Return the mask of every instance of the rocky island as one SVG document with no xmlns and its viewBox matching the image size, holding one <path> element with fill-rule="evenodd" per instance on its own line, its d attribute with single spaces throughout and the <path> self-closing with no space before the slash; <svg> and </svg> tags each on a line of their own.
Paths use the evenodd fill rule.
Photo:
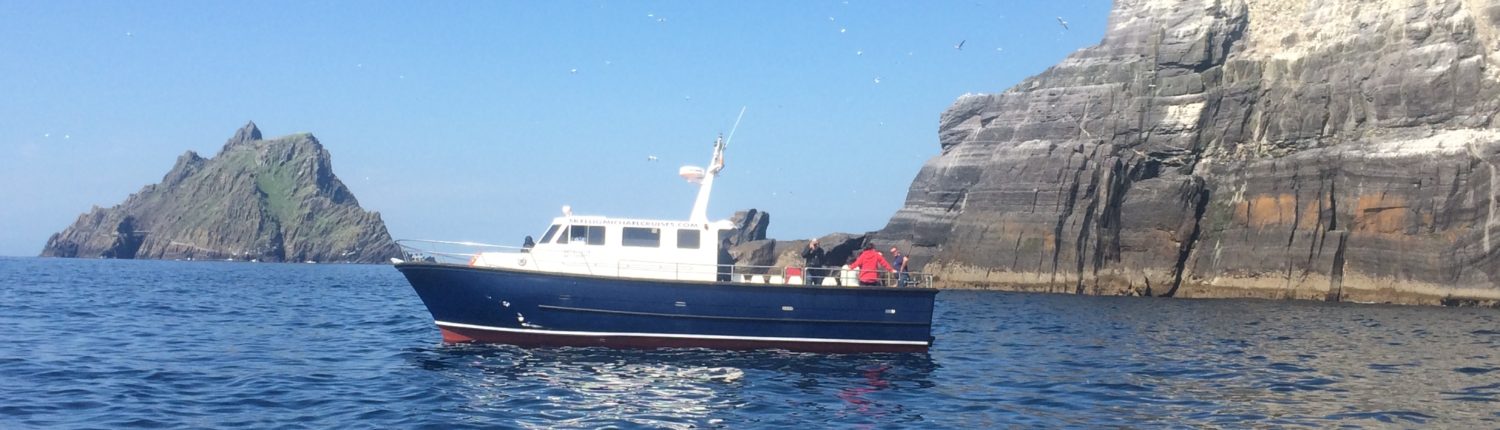
<svg viewBox="0 0 1500 430">
<path fill-rule="evenodd" d="M 141 259 L 190 259 L 378 263 L 400 254 L 378 213 L 363 211 L 352 193 L 332 172 L 329 154 L 312 134 L 303 133 L 265 140 L 253 121 L 237 131 L 214 158 L 206 159 L 191 151 L 180 156 L 160 184 L 148 185 L 110 209 L 96 206 L 63 231 L 50 237 L 41 255 L 59 257 Z"/>
<path fill-rule="evenodd" d="M 1474 1 L 1119 0 L 1115 3 L 1104 40 L 999 94 L 964 94 L 942 115 L 937 133 L 942 153 L 926 162 L 910 188 L 905 204 L 873 238 L 913 248 L 915 260 L 937 275 L 938 286 L 1088 294 L 1193 297 L 1250 297 L 1398 303 L 1494 305 L 1500 298 L 1500 171 L 1500 123 L 1500 4 Z"/>
</svg>

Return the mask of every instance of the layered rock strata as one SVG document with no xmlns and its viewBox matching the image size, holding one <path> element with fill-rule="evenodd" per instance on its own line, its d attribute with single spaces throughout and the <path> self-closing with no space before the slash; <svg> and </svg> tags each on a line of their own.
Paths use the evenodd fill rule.
<svg viewBox="0 0 1500 430">
<path fill-rule="evenodd" d="M 1499 202 L 1500 131 L 1494 117 L 1500 110 L 1500 7 L 1493 1 L 1220 0 L 1198 1 L 1122 0 L 1115 4 L 1104 40 L 1000 94 L 961 96 L 940 118 L 941 154 L 926 162 L 910 189 L 906 202 L 875 239 L 911 245 L 916 261 L 938 275 L 939 286 L 1078 293 L 1200 297 L 1259 297 L 1412 303 L 1494 303 L 1500 299 Z"/>
<path fill-rule="evenodd" d="M 348 188 L 333 174 L 329 155 L 315 137 L 306 133 L 265 140 L 253 122 L 248 124 L 233 136 L 213 159 L 205 159 L 191 151 L 183 154 L 159 184 L 148 185 L 118 205 L 108 208 L 95 207 L 62 232 L 52 235 L 41 254 L 45 256 L 93 258 L 190 259 L 379 263 L 399 254 L 378 213 L 364 211 Z"/>
</svg>

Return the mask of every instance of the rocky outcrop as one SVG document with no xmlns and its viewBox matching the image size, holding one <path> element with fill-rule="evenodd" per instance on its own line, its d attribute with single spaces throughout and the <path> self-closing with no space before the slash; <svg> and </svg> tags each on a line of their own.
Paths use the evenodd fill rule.
<svg viewBox="0 0 1500 430">
<path fill-rule="evenodd" d="M 736 245 L 729 249 L 732 264 L 736 265 L 735 273 L 750 274 L 775 275 L 782 274 L 786 268 L 806 268 L 806 261 L 800 254 L 809 244 L 809 240 L 786 240 L 762 239 Z M 861 248 L 868 236 L 843 233 L 833 233 L 818 239 L 825 252 L 825 267 L 838 267 L 847 262 L 852 262 L 854 257 Z"/>
<path fill-rule="evenodd" d="M 736 226 L 734 230 L 727 231 L 724 240 L 729 242 L 723 264 L 732 264 L 740 267 L 736 273 L 776 274 L 786 267 L 804 267 L 805 262 L 801 255 L 802 250 L 808 246 L 809 240 L 784 240 L 768 239 L 766 235 L 770 221 L 769 213 L 753 209 L 748 209 L 734 214 L 730 219 Z M 864 243 L 868 236 L 863 234 L 834 233 L 818 238 L 825 251 L 826 264 L 833 267 L 839 266 L 853 257 Z"/>
<path fill-rule="evenodd" d="M 764 266 L 769 266 L 775 263 L 779 241 L 772 239 L 765 239 L 746 242 L 732 246 L 728 251 L 734 260 L 734 264 L 741 267 Z"/>
<path fill-rule="evenodd" d="M 1500 5 L 1483 1 L 1118 0 L 1103 41 L 1000 94 L 961 96 L 940 118 L 941 154 L 923 165 L 902 208 L 875 238 L 913 246 L 914 262 L 937 274 L 939 286 L 1078 293 L 1200 297 L 1263 297 L 1411 303 L 1495 303 L 1500 297 L 1499 245 L 1500 131 L 1494 119 L 1500 104 Z"/>
<path fill-rule="evenodd" d="M 825 252 L 825 266 L 832 267 L 837 267 L 852 260 L 861 248 L 868 236 L 863 234 L 834 233 L 817 238 Z M 801 257 L 801 253 L 809 244 L 809 240 L 793 240 L 789 241 L 777 241 L 773 260 L 768 264 L 777 267 L 805 267 L 805 260 Z"/>
<path fill-rule="evenodd" d="M 731 235 L 727 238 L 732 246 L 736 246 L 754 241 L 765 240 L 770 220 L 770 214 L 753 208 L 735 213 L 728 219 L 736 226 Z"/>
<path fill-rule="evenodd" d="M 62 232 L 52 235 L 43 251 L 42 256 L 162 259 L 221 259 L 306 262 L 382 262 L 399 254 L 378 213 L 364 211 L 344 184 L 333 173 L 328 154 L 312 134 L 299 134 L 266 140 L 252 121 L 236 133 L 213 159 L 205 159 L 190 151 L 181 156 L 159 184 L 150 185 L 109 209 L 95 207 Z"/>
</svg>

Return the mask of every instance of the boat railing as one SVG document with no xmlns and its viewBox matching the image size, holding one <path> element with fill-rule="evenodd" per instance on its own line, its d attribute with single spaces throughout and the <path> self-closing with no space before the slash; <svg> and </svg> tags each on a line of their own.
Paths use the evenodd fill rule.
<svg viewBox="0 0 1500 430">
<path fill-rule="evenodd" d="M 606 260 L 596 265 L 589 261 L 587 253 L 564 249 L 560 254 L 532 255 L 536 260 L 532 270 L 553 271 L 593 275 L 688 281 L 712 281 L 756 284 L 813 285 L 812 278 L 817 277 L 820 286 L 858 286 L 857 270 L 837 267 L 809 268 L 794 266 L 773 266 L 730 264 L 706 264 L 635 260 L 617 260 L 612 274 Z M 489 244 L 467 241 L 450 241 L 415 239 L 403 239 L 395 241 L 403 253 L 403 260 L 462 265 L 473 265 L 476 257 L 485 252 L 530 252 L 532 248 Z M 880 270 L 879 286 L 931 288 L 934 275 L 920 272 L 907 272 L 904 279 L 896 272 Z M 546 258 L 559 255 L 564 258 Z"/>
<path fill-rule="evenodd" d="M 771 266 L 728 264 L 715 265 L 711 264 L 681 263 L 634 260 L 622 260 L 617 263 L 616 276 L 645 275 L 650 278 L 680 280 L 690 280 L 705 274 L 713 273 L 718 281 L 724 282 L 762 284 L 812 285 L 813 271 L 817 271 L 821 286 L 858 286 L 857 270 L 836 267 L 812 268 L 793 266 Z M 906 272 L 904 279 L 899 272 L 880 270 L 879 285 L 890 287 L 907 287 L 930 288 L 934 278 L 933 274 L 920 272 Z"/>
<path fill-rule="evenodd" d="M 402 239 L 395 241 L 402 251 L 405 261 L 421 261 L 438 263 L 461 264 L 468 264 L 479 252 L 490 251 L 506 251 L 525 252 L 528 248 L 512 246 L 497 245 L 466 241 L 448 241 L 417 239 Z"/>
</svg>

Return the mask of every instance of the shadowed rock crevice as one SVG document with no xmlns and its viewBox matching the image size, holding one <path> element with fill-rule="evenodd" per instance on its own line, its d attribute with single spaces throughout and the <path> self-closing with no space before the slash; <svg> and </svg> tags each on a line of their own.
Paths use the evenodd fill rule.
<svg viewBox="0 0 1500 430">
<path fill-rule="evenodd" d="M 136 230 L 134 217 L 126 216 L 116 226 L 114 239 L 108 248 L 101 254 L 104 258 L 125 259 L 134 259 L 148 232 Z"/>
<path fill-rule="evenodd" d="M 1179 250 L 1176 264 L 1173 268 L 1173 277 L 1170 289 L 1159 295 L 1165 297 L 1173 297 L 1182 283 L 1183 277 L 1186 272 L 1189 259 L 1198 243 L 1202 228 L 1203 218 L 1210 200 L 1209 192 L 1204 186 L 1204 181 L 1198 177 L 1192 177 L 1188 191 L 1184 196 L 1183 203 L 1190 204 L 1194 208 L 1192 217 L 1188 219 L 1191 225 L 1187 238 L 1179 244 Z M 1148 284 L 1147 295 L 1152 295 Z"/>
</svg>

